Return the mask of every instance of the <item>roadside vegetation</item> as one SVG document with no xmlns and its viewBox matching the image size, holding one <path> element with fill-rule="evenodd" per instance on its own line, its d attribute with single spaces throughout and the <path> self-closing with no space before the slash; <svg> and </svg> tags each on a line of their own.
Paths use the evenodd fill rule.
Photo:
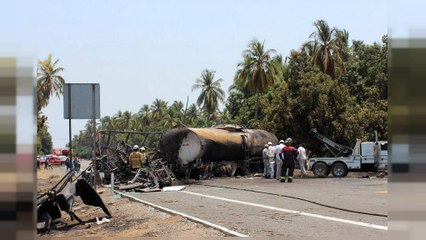
<svg viewBox="0 0 426 240">
<path fill-rule="evenodd" d="M 242 52 L 242 58 L 236 67 L 234 81 L 226 95 L 221 85 L 220 73 L 209 69 L 203 70 L 198 78 L 194 76 L 194 83 L 192 90 L 200 93 L 197 103 L 186 107 L 181 101 L 167 102 L 161 99 L 156 99 L 150 104 L 142 105 L 138 112 L 120 111 L 112 116 L 104 116 L 98 123 L 98 130 L 131 130 L 148 132 L 157 131 L 164 132 L 180 124 L 184 124 L 189 127 L 208 127 L 221 123 L 230 123 L 243 125 L 249 128 L 260 128 L 272 132 L 281 140 L 291 136 L 297 143 L 303 143 L 315 152 L 319 152 L 309 134 L 310 128 L 317 128 L 319 132 L 335 141 L 351 147 L 357 138 L 365 140 L 373 140 L 374 130 L 378 131 L 380 139 L 387 139 L 387 85 L 388 75 L 387 68 L 388 50 L 387 35 L 382 36 L 381 42 L 366 44 L 359 40 L 350 40 L 350 34 L 347 30 L 331 27 L 323 19 L 313 23 L 313 32 L 298 48 L 293 50 L 284 58 L 272 48 L 267 48 L 267 41 L 252 40 Z M 50 96 L 63 94 L 57 87 L 64 81 L 59 74 L 63 69 L 57 66 L 58 60 L 53 61 L 50 55 L 46 61 L 39 61 L 39 71 L 37 84 L 39 97 L 37 124 L 38 128 L 38 139 L 49 138 L 46 117 L 42 115 L 41 109 Z M 74 152 L 79 156 L 90 155 L 91 133 L 90 121 L 87 122 L 86 129 L 73 137 Z M 145 145 L 155 147 L 159 138 L 150 138 Z M 45 144 L 40 144 L 38 149 L 43 151 L 47 148 Z M 218 107 L 220 102 L 226 103 L 221 111 Z"/>
<path fill-rule="evenodd" d="M 46 107 L 49 103 L 50 97 L 54 96 L 58 97 L 62 96 L 63 92 L 63 85 L 65 81 L 63 77 L 59 74 L 65 69 L 59 66 L 59 59 L 54 60 L 51 54 L 49 54 L 46 60 L 39 60 L 37 66 L 37 135 L 37 154 L 41 155 L 50 154 L 52 151 L 52 139 L 48 129 L 47 117 L 43 114 L 42 109 Z"/>
</svg>

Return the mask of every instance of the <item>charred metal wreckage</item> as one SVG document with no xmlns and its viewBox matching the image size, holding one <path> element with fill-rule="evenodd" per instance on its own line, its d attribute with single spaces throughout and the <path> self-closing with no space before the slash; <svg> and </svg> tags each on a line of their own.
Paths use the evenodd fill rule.
<svg viewBox="0 0 426 240">
<path fill-rule="evenodd" d="M 261 167 L 262 153 L 265 144 L 270 142 L 274 145 L 278 143 L 277 137 L 273 134 L 263 130 L 255 129 L 249 129 L 237 125 L 224 124 L 209 128 L 188 128 L 184 126 L 179 126 L 171 130 L 164 135 L 160 142 L 160 150 L 162 158 L 167 160 L 171 165 L 175 173 L 189 177 L 191 173 L 196 172 L 196 177 L 205 179 L 212 175 L 221 176 L 232 176 L 237 172 L 243 175 L 251 172 L 257 168 Z"/>
<path fill-rule="evenodd" d="M 131 169 L 128 162 L 129 156 L 132 150 L 131 146 L 124 141 L 126 140 L 116 141 L 115 135 L 122 134 L 127 135 L 124 139 L 129 140 L 129 135 L 134 134 L 144 135 L 159 134 L 156 132 L 152 133 L 121 131 L 103 131 L 101 139 L 107 139 L 100 144 L 100 153 L 102 157 L 96 160 L 96 170 L 104 174 L 104 184 L 111 184 L 111 177 L 114 172 L 114 187 L 120 190 L 131 190 L 147 192 L 148 191 L 158 191 L 161 187 L 173 185 L 176 181 L 176 178 L 173 172 L 168 168 L 167 163 L 160 158 L 158 158 L 158 153 L 155 151 L 148 151 L 146 154 L 147 157 L 144 165 L 139 169 L 135 171 Z M 93 180 L 93 171 L 89 170 L 84 173 L 84 177 L 91 183 Z"/>
<path fill-rule="evenodd" d="M 237 173 L 244 175 L 262 168 L 262 151 L 266 143 L 270 142 L 275 145 L 279 142 L 276 136 L 266 131 L 257 129 L 248 129 L 239 125 L 223 124 L 208 128 L 188 128 L 182 124 L 164 134 L 159 141 L 160 151 L 147 151 L 148 159 L 155 159 L 146 161 L 146 165 L 137 171 L 132 171 L 128 165 L 128 158 L 132 148 L 128 143 L 130 136 L 141 135 L 145 137 L 140 140 L 143 145 L 147 137 L 162 134 L 158 132 L 108 131 L 101 132 L 99 148 L 99 153 L 104 156 L 96 161 L 97 169 L 105 174 L 105 183 L 110 185 L 111 173 L 114 172 L 115 180 L 118 189 L 123 190 L 133 189 L 143 191 L 151 191 L 166 186 L 173 185 L 176 181 L 176 175 L 188 178 L 193 174 L 196 178 L 205 179 L 211 176 L 232 176 Z M 117 137 L 120 133 L 122 137 Z"/>
<path fill-rule="evenodd" d="M 183 174 L 187 177 L 193 172 L 197 172 L 200 178 L 207 178 L 212 175 L 219 176 L 233 176 L 238 170 L 243 174 L 251 173 L 251 167 L 261 163 L 261 156 L 265 143 L 270 142 L 275 145 L 278 141 L 275 135 L 264 130 L 250 129 L 235 125 L 220 125 L 210 128 L 187 128 L 183 126 L 179 126 L 164 134 L 160 141 L 160 151 L 148 151 L 146 161 L 143 167 L 135 171 L 130 168 L 128 161 L 132 148 L 126 142 L 131 134 L 152 135 L 159 132 L 150 133 L 122 131 L 103 131 L 105 141 L 99 141 L 99 155 L 103 156 L 95 160 L 95 167 L 91 164 L 77 177 L 73 179 L 76 170 L 70 171 L 53 187 L 48 191 L 37 195 L 37 220 L 43 226 L 39 229 L 49 230 L 55 227 L 54 221 L 61 217 L 61 210 L 67 212 L 73 220 L 84 223 L 73 211 L 74 197 L 79 195 L 85 204 L 102 208 L 106 215 L 112 217 L 109 211 L 98 194 L 93 188 L 95 179 L 99 180 L 100 176 L 94 177 L 95 172 L 103 174 L 103 184 L 112 184 L 112 174 L 114 178 L 114 187 L 120 190 L 151 191 L 156 191 L 165 186 L 175 185 L 177 179 L 172 169 L 177 173 Z M 118 142 L 114 136 L 123 133 L 128 136 Z M 101 184 L 100 180 L 96 184 Z"/>
<path fill-rule="evenodd" d="M 85 179 L 79 177 L 72 179 L 75 174 L 75 170 L 71 170 L 64 176 L 51 189 L 46 192 L 37 194 L 37 228 L 39 232 L 48 231 L 56 228 L 55 221 L 62 217 L 61 210 L 67 212 L 71 218 L 72 221 L 77 220 L 80 224 L 84 223 L 73 211 L 73 207 L 75 199 L 75 196 L 79 196 L 82 200 L 84 204 L 101 208 L 108 217 L 111 217 L 111 214 L 96 191 L 87 183 Z"/>
<path fill-rule="evenodd" d="M 111 214 L 94 188 L 94 180 L 97 179 L 96 185 L 101 183 L 99 176 L 94 179 L 94 167 L 92 163 L 75 178 L 76 171 L 72 170 L 68 172 L 49 190 L 43 193 L 39 193 L 37 197 L 37 219 L 39 228 L 39 232 L 48 231 L 56 227 L 54 222 L 62 216 L 60 211 L 64 211 L 70 215 L 72 221 L 77 220 L 80 224 L 84 223 L 73 211 L 73 207 L 75 200 L 75 196 L 80 196 L 84 204 L 102 208 L 107 216 L 111 218 Z M 104 184 L 111 184 L 111 176 L 114 172 L 116 188 L 123 190 L 155 191 L 162 187 L 171 185 L 175 183 L 176 178 L 172 171 L 167 167 L 161 159 L 157 159 L 150 161 L 147 160 L 145 165 L 137 171 L 132 171 L 127 161 L 132 148 L 123 141 L 116 143 L 113 151 L 110 146 L 108 149 L 109 155 L 104 155 L 95 161 L 97 173 L 104 173 Z M 156 156 L 155 152 L 150 154 L 151 158 Z"/>
</svg>

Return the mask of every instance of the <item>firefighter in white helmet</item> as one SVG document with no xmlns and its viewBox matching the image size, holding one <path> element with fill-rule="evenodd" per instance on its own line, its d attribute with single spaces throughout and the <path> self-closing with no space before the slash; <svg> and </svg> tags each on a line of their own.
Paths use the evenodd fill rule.
<svg viewBox="0 0 426 240">
<path fill-rule="evenodd" d="M 132 170 L 136 170 L 142 167 L 143 163 L 143 156 L 141 152 L 139 152 L 139 147 L 138 145 L 134 145 L 133 150 L 130 155 L 129 158 L 129 163 L 132 169 Z"/>
<path fill-rule="evenodd" d="M 148 165 L 148 161 L 145 150 L 147 150 L 142 146 L 141 148 L 140 146 L 140 151 L 142 154 L 142 164 Z"/>
</svg>

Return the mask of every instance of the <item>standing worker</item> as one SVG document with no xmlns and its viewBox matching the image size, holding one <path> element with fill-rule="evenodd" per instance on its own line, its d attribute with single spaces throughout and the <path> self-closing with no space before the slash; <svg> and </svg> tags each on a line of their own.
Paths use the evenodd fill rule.
<svg viewBox="0 0 426 240">
<path fill-rule="evenodd" d="M 280 140 L 278 145 L 275 146 L 274 155 L 275 159 L 276 171 L 275 178 L 278 180 L 280 180 L 282 167 L 283 163 L 279 156 L 281 151 L 285 145 L 284 144 L 284 140 Z"/>
<path fill-rule="evenodd" d="M 300 167 L 301 173 L 301 178 L 302 178 L 306 175 L 305 166 L 306 161 L 307 157 L 306 150 L 301 144 L 298 149 L 297 148 L 298 154 L 297 159 Z"/>
<path fill-rule="evenodd" d="M 75 164 L 75 168 L 78 173 L 80 171 L 81 163 L 80 158 L 78 157 L 76 157 Z"/>
<path fill-rule="evenodd" d="M 70 166 L 71 162 L 70 164 L 70 159 L 68 156 L 65 161 L 66 169 L 68 171 L 70 170 Z"/>
<path fill-rule="evenodd" d="M 269 154 L 269 145 L 267 144 L 265 144 L 265 147 L 262 152 L 262 156 L 264 167 L 264 172 L 263 174 L 265 178 L 269 178 L 270 177 Z"/>
<path fill-rule="evenodd" d="M 293 180 L 293 175 L 295 164 L 296 159 L 299 153 L 298 153 L 297 149 L 292 146 L 291 147 L 292 143 L 293 142 L 291 138 L 287 138 L 284 143 L 285 145 L 282 149 L 280 155 L 281 160 L 283 160 L 283 166 L 281 174 L 280 183 L 284 183 L 286 179 L 286 174 L 288 168 L 288 171 L 287 182 L 291 183 Z"/>
<path fill-rule="evenodd" d="M 71 159 L 70 164 L 70 169 L 73 170 L 75 169 L 75 157 Z"/>
<path fill-rule="evenodd" d="M 46 159 L 47 164 L 47 168 L 50 169 L 54 169 L 52 167 L 50 158 Z"/>
<path fill-rule="evenodd" d="M 142 147 L 141 146 L 140 151 L 142 154 L 142 162 L 147 165 L 148 165 L 147 157 L 146 156 L 145 149 L 146 148 Z"/>
<path fill-rule="evenodd" d="M 269 160 L 270 172 L 270 176 L 273 180 L 274 179 L 275 173 L 275 168 L 274 151 L 275 147 L 273 145 L 272 147 L 272 142 L 268 142 L 268 150 Z"/>
<path fill-rule="evenodd" d="M 138 145 L 134 145 L 133 150 L 130 154 L 129 157 L 129 163 L 132 169 L 132 170 L 136 170 L 142 167 L 143 163 L 143 156 L 141 152 L 139 152 L 139 147 Z"/>
</svg>

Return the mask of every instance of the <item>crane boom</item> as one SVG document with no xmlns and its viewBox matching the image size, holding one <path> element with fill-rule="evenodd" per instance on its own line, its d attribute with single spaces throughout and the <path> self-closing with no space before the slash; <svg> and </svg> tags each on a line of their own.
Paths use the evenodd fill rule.
<svg viewBox="0 0 426 240">
<path fill-rule="evenodd" d="M 347 156 L 351 154 L 352 154 L 353 150 L 352 148 L 336 143 L 333 141 L 322 135 L 314 128 L 310 130 L 310 132 L 311 136 L 315 139 L 322 143 L 325 147 L 333 156 L 334 157 Z"/>
</svg>

